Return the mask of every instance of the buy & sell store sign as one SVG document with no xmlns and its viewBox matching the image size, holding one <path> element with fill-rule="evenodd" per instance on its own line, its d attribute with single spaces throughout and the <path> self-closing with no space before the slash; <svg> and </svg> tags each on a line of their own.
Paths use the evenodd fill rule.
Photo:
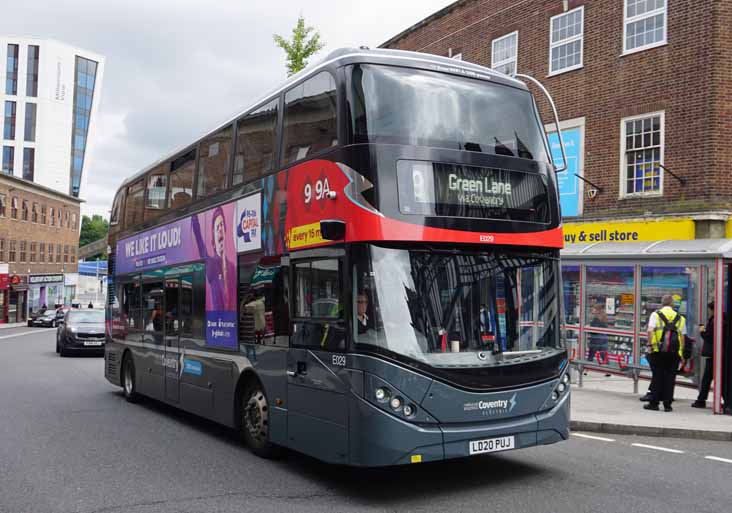
<svg viewBox="0 0 732 513">
<path fill-rule="evenodd" d="M 674 219 L 672 220 L 613 222 L 581 223 L 567 223 L 563 226 L 564 240 L 565 244 L 583 244 L 603 242 L 629 242 L 667 240 L 691 240 L 695 238 L 695 228 L 693 219 Z"/>
</svg>

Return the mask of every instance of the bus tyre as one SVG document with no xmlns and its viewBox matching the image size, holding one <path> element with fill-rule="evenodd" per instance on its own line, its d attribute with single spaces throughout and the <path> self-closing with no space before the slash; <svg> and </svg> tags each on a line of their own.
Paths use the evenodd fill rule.
<svg viewBox="0 0 732 513">
<path fill-rule="evenodd" d="M 123 360 L 122 373 L 122 381 L 124 397 L 128 402 L 133 403 L 138 401 L 139 397 L 136 391 L 135 374 L 135 370 L 133 360 L 128 352 Z"/>
<path fill-rule="evenodd" d="M 241 434 L 243 439 L 249 447 L 252 452 L 258 456 L 265 458 L 275 458 L 278 454 L 278 447 L 269 441 L 269 408 L 268 403 L 261 386 L 257 381 L 248 385 L 245 389 L 242 395 L 241 416 Z"/>
</svg>

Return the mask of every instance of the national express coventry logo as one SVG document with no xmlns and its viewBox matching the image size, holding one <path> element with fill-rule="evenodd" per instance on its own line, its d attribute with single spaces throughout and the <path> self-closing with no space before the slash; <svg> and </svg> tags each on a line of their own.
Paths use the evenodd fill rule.
<svg viewBox="0 0 732 513">
<path fill-rule="evenodd" d="M 257 211 L 253 209 L 246 209 L 246 208 L 241 211 L 237 231 L 237 235 L 247 243 L 251 243 L 252 241 L 257 239 L 257 235 L 259 228 L 259 221 Z"/>
<path fill-rule="evenodd" d="M 517 403 L 516 398 L 516 392 L 508 399 L 500 399 L 488 401 L 482 401 L 467 403 L 464 404 L 464 411 L 479 411 L 481 415 L 487 416 L 500 415 L 510 413 L 515 407 Z"/>
</svg>

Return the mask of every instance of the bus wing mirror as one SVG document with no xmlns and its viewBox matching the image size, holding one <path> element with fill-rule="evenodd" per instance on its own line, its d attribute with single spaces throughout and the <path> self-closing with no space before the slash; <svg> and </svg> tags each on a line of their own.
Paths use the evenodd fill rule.
<svg viewBox="0 0 732 513">
<path fill-rule="evenodd" d="M 320 225 L 321 237 L 326 240 L 341 240 L 345 238 L 345 230 L 346 226 L 344 221 L 338 220 L 321 220 Z"/>
<path fill-rule="evenodd" d="M 540 81 L 526 74 L 520 74 L 516 73 L 514 77 L 528 80 L 535 84 L 543 93 L 546 97 L 551 107 L 553 114 L 562 156 L 562 165 L 558 168 L 555 164 L 555 172 L 562 172 L 567 170 L 567 161 L 565 147 L 562 136 L 559 123 L 559 119 L 556 107 L 552 97 L 549 92 Z M 548 140 L 548 134 L 546 134 L 547 138 L 547 147 L 551 147 Z"/>
</svg>

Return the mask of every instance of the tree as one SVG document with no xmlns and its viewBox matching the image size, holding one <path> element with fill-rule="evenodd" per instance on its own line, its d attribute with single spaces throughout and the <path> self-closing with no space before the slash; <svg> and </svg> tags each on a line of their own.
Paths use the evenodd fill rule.
<svg viewBox="0 0 732 513">
<path fill-rule="evenodd" d="M 320 34 L 312 27 L 306 27 L 304 18 L 301 14 L 298 19 L 297 23 L 292 32 L 292 38 L 291 42 L 276 33 L 273 37 L 276 44 L 285 51 L 287 60 L 287 65 L 288 77 L 307 67 L 309 57 L 316 53 L 326 45 L 320 41 Z M 311 32 L 313 32 L 312 36 L 308 38 Z"/>
<path fill-rule="evenodd" d="M 106 237 L 108 232 L 109 225 L 107 220 L 100 215 L 93 215 L 91 218 L 85 214 L 82 219 L 80 234 L 79 245 L 80 247 L 95 241 Z"/>
</svg>

